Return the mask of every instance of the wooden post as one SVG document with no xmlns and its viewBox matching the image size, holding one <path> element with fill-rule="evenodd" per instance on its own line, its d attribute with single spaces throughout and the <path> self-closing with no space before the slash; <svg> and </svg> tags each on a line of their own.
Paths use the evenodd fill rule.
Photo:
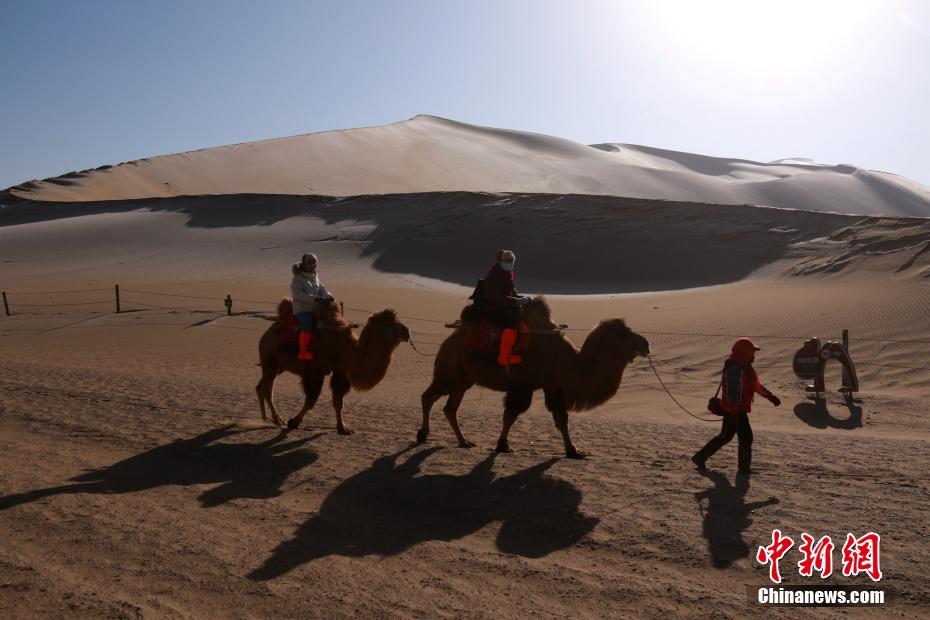
<svg viewBox="0 0 930 620">
<path fill-rule="evenodd" d="M 843 329 L 842 334 L 842 341 L 843 347 L 847 354 L 849 353 L 849 329 Z M 845 391 L 849 384 L 849 376 L 844 365 L 842 376 L 842 384 Z"/>
<path fill-rule="evenodd" d="M 114 284 L 115 293 L 116 313 L 120 313 L 121 311 L 120 298 L 119 286 L 117 283 L 115 286 Z"/>
<path fill-rule="evenodd" d="M 10 316 L 11 315 L 8 303 L 6 292 L 2 292 L 2 298 L 5 312 L 6 316 Z"/>
<path fill-rule="evenodd" d="M 231 295 L 227 294 L 225 301 L 225 306 L 227 310 L 227 315 L 231 315 L 232 314 L 231 309 L 232 311 L 232 300 Z"/>
</svg>

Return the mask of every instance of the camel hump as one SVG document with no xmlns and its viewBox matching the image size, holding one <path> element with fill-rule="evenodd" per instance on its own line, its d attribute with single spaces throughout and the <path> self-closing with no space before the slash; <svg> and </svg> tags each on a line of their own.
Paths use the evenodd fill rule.
<svg viewBox="0 0 930 620">
<path fill-rule="evenodd" d="M 283 299 L 278 303 L 277 314 L 278 320 L 287 322 L 294 316 L 292 300 L 287 299 Z"/>
<path fill-rule="evenodd" d="M 470 325 L 478 325 L 484 317 L 484 313 L 480 305 L 476 304 L 471 304 L 464 307 L 460 315 L 460 319 L 463 324 Z"/>
</svg>

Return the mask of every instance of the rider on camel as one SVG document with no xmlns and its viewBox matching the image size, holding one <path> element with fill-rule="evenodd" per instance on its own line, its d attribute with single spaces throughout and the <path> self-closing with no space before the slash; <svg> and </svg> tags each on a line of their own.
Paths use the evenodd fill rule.
<svg viewBox="0 0 930 620">
<path fill-rule="evenodd" d="M 502 335 L 497 363 L 505 367 L 511 364 L 518 364 L 522 361 L 520 357 L 511 353 L 517 339 L 517 325 L 522 308 L 530 299 L 519 295 L 515 290 L 514 252 L 507 250 L 498 250 L 496 261 L 485 276 L 483 287 L 485 318 L 502 329 Z"/>
<path fill-rule="evenodd" d="M 291 290 L 294 316 L 300 322 L 299 347 L 298 360 L 312 360 L 313 356 L 309 349 L 314 337 L 314 315 L 318 301 L 333 300 L 332 296 L 320 280 L 316 272 L 318 260 L 316 255 L 312 253 L 302 255 L 300 262 L 292 266 L 293 277 L 291 284 Z"/>
</svg>

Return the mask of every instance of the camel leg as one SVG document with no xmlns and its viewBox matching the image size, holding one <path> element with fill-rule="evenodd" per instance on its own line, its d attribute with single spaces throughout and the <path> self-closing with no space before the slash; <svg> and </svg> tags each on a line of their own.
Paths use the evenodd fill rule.
<svg viewBox="0 0 930 620">
<path fill-rule="evenodd" d="M 497 452 L 502 452 L 509 453 L 514 451 L 510 448 L 508 437 L 510 429 L 519 415 L 528 409 L 532 401 L 532 390 L 521 388 L 516 388 L 508 391 L 505 396 L 504 400 L 505 408 L 503 418 L 503 425 L 496 449 Z"/>
<path fill-rule="evenodd" d="M 585 457 L 585 454 L 577 450 L 570 437 L 568 426 L 568 412 L 565 404 L 564 391 L 557 389 L 552 390 L 545 390 L 545 402 L 547 407 L 552 414 L 556 426 L 562 435 L 567 458 L 581 459 Z"/>
<path fill-rule="evenodd" d="M 264 391 L 264 375 L 255 387 L 260 406 L 261 416 L 263 421 L 267 423 L 268 419 L 266 413 Z"/>
<path fill-rule="evenodd" d="M 443 410 L 446 417 L 450 425 L 458 440 L 460 447 L 467 448 L 475 447 L 475 444 L 465 438 L 459 426 L 457 419 L 457 411 L 467 390 L 472 386 L 459 384 L 452 392 L 449 396 Z"/>
<path fill-rule="evenodd" d="M 256 387 L 256 391 L 258 395 L 263 421 L 267 421 L 265 406 L 266 401 L 270 410 L 272 422 L 277 425 L 283 425 L 284 423 L 277 414 L 273 401 L 273 393 L 275 381 L 278 374 L 276 368 L 272 365 L 264 365 L 262 368 L 262 377 Z"/>
<path fill-rule="evenodd" d="M 304 376 L 302 382 L 305 394 L 305 401 L 303 407 L 299 413 L 288 421 L 287 426 L 290 430 L 298 428 L 307 412 L 315 405 L 321 392 L 325 376 L 320 372 L 313 372 Z"/>
<path fill-rule="evenodd" d="M 431 408 L 441 396 L 450 392 L 440 387 L 438 383 L 434 380 L 427 389 L 421 396 L 421 401 L 423 416 L 422 425 L 417 434 L 416 439 L 417 443 L 424 443 L 429 435 L 430 429 L 430 416 Z"/>
<path fill-rule="evenodd" d="M 276 371 L 272 371 L 265 379 L 265 388 L 266 386 L 265 396 L 271 415 L 272 422 L 279 426 L 284 426 L 285 422 L 281 419 L 276 410 L 274 403 L 274 388 L 277 376 L 281 374 Z"/>
<path fill-rule="evenodd" d="M 337 432 L 342 435 L 348 435 L 353 434 L 353 431 L 345 425 L 342 413 L 344 397 L 350 390 L 350 382 L 345 372 L 341 370 L 334 370 L 330 382 L 330 386 L 332 394 L 332 401 L 334 409 L 336 413 Z"/>
</svg>

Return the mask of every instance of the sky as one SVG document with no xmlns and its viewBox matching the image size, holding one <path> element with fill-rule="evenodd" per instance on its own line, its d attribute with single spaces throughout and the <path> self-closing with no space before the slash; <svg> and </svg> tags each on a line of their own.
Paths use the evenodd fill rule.
<svg viewBox="0 0 930 620">
<path fill-rule="evenodd" d="M 482 125 L 543 133 L 587 143 L 620 142 L 760 161 L 799 157 L 898 173 L 930 186 L 930 4 L 919 0 L 785 0 L 764 2 L 751 0 L 513 0 L 255 1 L 219 0 L 139 2 L 85 0 L 81 2 L 0 0 L 0 189 L 23 181 L 150 156 L 319 131 L 386 124 L 424 113 Z"/>
</svg>

